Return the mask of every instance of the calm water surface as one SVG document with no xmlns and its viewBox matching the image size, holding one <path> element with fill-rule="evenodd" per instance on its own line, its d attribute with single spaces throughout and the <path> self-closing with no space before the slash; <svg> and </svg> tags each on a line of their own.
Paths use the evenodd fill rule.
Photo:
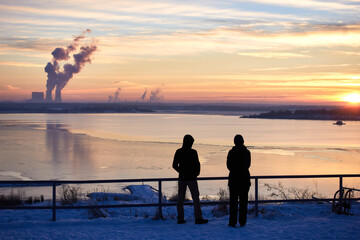
<svg viewBox="0 0 360 240">
<path fill-rule="evenodd" d="M 235 116 L 205 115 L 161 114 L 1 114 L 0 120 L 21 121 L 36 124 L 60 124 L 67 129 L 76 132 L 82 132 L 91 135 L 106 138 L 111 138 L 123 140 L 140 140 L 170 142 L 179 142 L 184 134 L 191 133 L 198 143 L 226 145 L 232 144 L 232 140 L 235 133 L 241 133 L 245 138 L 248 145 L 258 146 L 262 145 L 275 146 L 309 146 L 313 147 L 317 146 L 338 147 L 359 147 L 360 141 L 360 122 L 349 122 L 344 126 L 334 126 L 332 121 L 292 120 L 241 119 Z"/>
<path fill-rule="evenodd" d="M 242 134 L 252 153 L 253 160 L 251 169 L 252 175 L 291 174 L 321 174 L 360 173 L 360 122 L 348 122 L 343 126 L 335 126 L 332 121 L 288 120 L 244 119 L 234 116 L 167 114 L 0 114 L 0 179 L 5 180 L 21 179 L 25 180 L 52 179 L 107 179 L 161 177 L 176 177 L 176 173 L 171 168 L 173 154 L 180 145 L 184 134 L 192 134 L 195 139 L 194 147 L 198 150 L 202 166 L 201 176 L 227 176 L 227 171 L 225 165 L 226 155 L 232 144 L 233 136 L 238 133 Z M 204 192 L 216 191 L 222 183 L 203 183 Z M 348 183 L 356 186 L 360 183 L 355 179 Z M 308 182 L 317 188 L 323 183 Z"/>
</svg>

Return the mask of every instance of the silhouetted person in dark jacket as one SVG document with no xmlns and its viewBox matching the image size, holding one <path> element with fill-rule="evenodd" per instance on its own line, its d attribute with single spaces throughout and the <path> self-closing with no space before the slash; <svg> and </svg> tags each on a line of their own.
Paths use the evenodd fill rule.
<svg viewBox="0 0 360 240">
<path fill-rule="evenodd" d="M 200 163 L 198 157 L 197 151 L 191 148 L 195 139 L 190 135 L 185 135 L 183 141 L 183 146 L 177 150 L 174 156 L 173 164 L 173 168 L 179 173 L 178 182 L 178 202 L 177 206 L 178 218 L 178 224 L 185 223 L 184 216 L 184 205 L 186 189 L 187 185 L 189 187 L 193 201 L 194 206 L 195 218 L 195 224 L 201 224 L 209 222 L 202 217 L 202 213 L 200 205 L 198 185 L 197 181 L 197 177 L 200 173 Z"/>
<path fill-rule="evenodd" d="M 228 184 L 230 192 L 230 209 L 229 226 L 234 227 L 237 222 L 237 218 L 239 201 L 240 199 L 239 214 L 239 222 L 241 226 L 245 226 L 247 218 L 248 192 L 251 184 L 250 181 L 250 174 L 249 170 L 251 163 L 251 156 L 250 152 L 244 145 L 244 138 L 240 135 L 235 135 L 234 142 L 235 146 L 228 152 L 227 161 L 227 167 L 229 171 L 229 177 Z"/>
</svg>

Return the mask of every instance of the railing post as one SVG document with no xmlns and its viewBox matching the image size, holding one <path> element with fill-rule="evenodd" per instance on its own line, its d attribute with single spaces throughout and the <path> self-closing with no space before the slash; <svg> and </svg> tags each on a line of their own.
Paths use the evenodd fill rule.
<svg viewBox="0 0 360 240">
<path fill-rule="evenodd" d="M 343 178 L 341 175 L 339 178 L 339 199 L 340 209 L 340 213 L 342 213 L 343 201 L 342 202 L 343 198 Z"/>
<path fill-rule="evenodd" d="M 259 178 L 255 177 L 255 216 L 258 216 L 258 179 Z"/>
<path fill-rule="evenodd" d="M 56 221 L 56 182 L 53 182 L 52 185 L 53 192 L 52 195 L 52 214 L 53 216 L 52 221 Z"/>
<path fill-rule="evenodd" d="M 160 179 L 158 182 L 158 209 L 159 219 L 165 219 L 163 218 L 162 209 L 162 182 Z"/>
</svg>

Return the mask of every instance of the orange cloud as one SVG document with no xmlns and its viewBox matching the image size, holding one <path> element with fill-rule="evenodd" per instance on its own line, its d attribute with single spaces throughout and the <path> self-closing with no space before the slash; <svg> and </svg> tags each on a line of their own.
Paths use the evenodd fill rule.
<svg viewBox="0 0 360 240">
<path fill-rule="evenodd" d="M 18 87 L 10 85 L 6 85 L 6 88 L 9 90 L 18 90 L 21 88 L 19 87 Z"/>
<path fill-rule="evenodd" d="M 7 61 L 5 62 L 0 62 L 0 65 L 7 66 L 25 67 L 44 67 L 44 65 L 42 64 L 31 63 L 25 62 L 13 62 Z"/>
</svg>

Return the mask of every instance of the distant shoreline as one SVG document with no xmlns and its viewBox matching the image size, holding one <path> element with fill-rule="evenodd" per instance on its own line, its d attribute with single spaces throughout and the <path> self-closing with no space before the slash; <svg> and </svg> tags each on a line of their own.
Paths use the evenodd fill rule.
<svg viewBox="0 0 360 240">
<path fill-rule="evenodd" d="M 44 113 L 55 114 L 60 113 L 64 114 L 68 113 L 73 114 L 86 114 L 97 113 L 101 114 L 124 113 L 148 113 L 171 114 L 190 114 L 213 115 L 238 116 L 246 118 L 274 118 L 293 119 L 294 115 L 280 116 L 278 113 L 285 113 L 291 111 L 296 111 L 303 110 L 307 111 L 325 109 L 333 110 L 339 108 L 332 106 L 296 105 L 282 105 L 260 104 L 238 104 L 216 103 L 199 104 L 181 103 L 142 102 L 103 103 L 57 103 L 53 102 L 49 103 L 45 102 L 0 102 L 0 114 Z M 347 118 L 342 118 L 339 120 L 347 120 Z M 274 112 L 278 114 L 268 115 Z M 360 116 L 355 120 L 360 120 Z M 303 118 L 307 119 L 311 118 Z"/>
<path fill-rule="evenodd" d="M 241 118 L 247 118 L 270 119 L 285 119 L 292 120 L 290 119 L 299 120 L 331 120 L 338 121 L 342 120 L 351 121 L 360 121 L 360 108 L 358 107 L 356 108 L 348 108 L 326 109 L 319 109 L 301 110 L 297 110 L 293 111 L 287 110 L 272 111 L 263 113 L 247 115 L 241 116 Z"/>
</svg>

